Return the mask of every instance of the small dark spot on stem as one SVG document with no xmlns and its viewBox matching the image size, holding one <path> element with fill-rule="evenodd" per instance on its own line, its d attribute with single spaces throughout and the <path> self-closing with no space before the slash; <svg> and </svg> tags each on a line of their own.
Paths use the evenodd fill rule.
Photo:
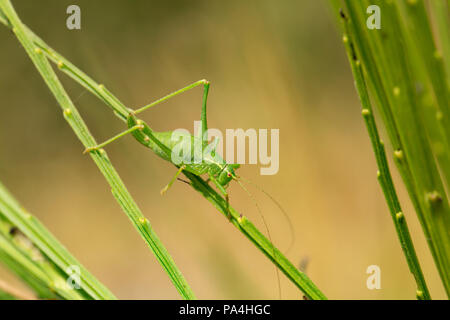
<svg viewBox="0 0 450 320">
<path fill-rule="evenodd" d="M 342 7 L 341 9 L 340 7 L 339 12 L 340 15 L 342 17 L 340 18 L 347 19 L 347 17 L 344 12 Z"/>
<path fill-rule="evenodd" d="M 359 60 L 357 58 L 357 57 L 355 49 L 353 43 L 350 43 L 350 47 L 352 52 L 352 59 L 355 61 Z"/>
<path fill-rule="evenodd" d="M 9 233 L 12 237 L 13 236 L 17 234 L 19 230 L 17 227 L 14 226 L 10 228 Z"/>
<path fill-rule="evenodd" d="M 441 203 L 443 200 L 441 195 L 436 191 L 433 192 L 428 194 L 428 198 L 430 201 L 431 202 L 437 204 L 437 203 Z"/>
</svg>

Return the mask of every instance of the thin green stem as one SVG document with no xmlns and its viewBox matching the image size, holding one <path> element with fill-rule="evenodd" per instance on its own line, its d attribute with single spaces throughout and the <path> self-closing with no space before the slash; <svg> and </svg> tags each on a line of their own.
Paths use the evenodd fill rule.
<svg viewBox="0 0 450 320">
<path fill-rule="evenodd" d="M 226 200 L 222 197 L 201 178 L 186 171 L 183 173 L 190 179 L 192 187 L 199 192 L 228 220 L 228 212 L 232 217 L 231 221 L 236 228 L 240 231 L 276 265 L 305 295 L 308 299 L 317 300 L 324 300 L 327 298 L 308 277 L 302 272 L 297 269 L 261 232 L 249 221 L 247 217 L 241 215 L 233 208 L 227 204 Z"/>
<path fill-rule="evenodd" d="M 355 85 L 362 105 L 362 113 L 372 145 L 378 167 L 378 178 L 387 202 L 401 246 L 410 270 L 414 277 L 417 285 L 416 297 L 420 299 L 431 299 L 414 247 L 406 221 L 397 196 L 390 172 L 385 152 L 384 145 L 380 139 L 364 78 L 361 63 L 358 59 L 350 35 L 347 24 L 347 18 L 344 19 L 345 28 L 347 32 L 343 38 L 349 60 L 355 81 Z"/>
<path fill-rule="evenodd" d="M 431 33 L 430 23 L 422 0 L 410 1 L 401 1 L 362 0 L 358 1 L 344 0 L 345 6 L 348 12 L 348 27 L 354 53 L 361 64 L 361 68 L 373 96 L 394 150 L 394 159 L 410 196 L 446 291 L 450 296 L 450 209 L 446 192 L 445 181 L 450 171 L 450 150 L 448 146 L 449 118 L 448 92 L 444 89 L 446 81 L 443 69 L 442 57 L 436 50 Z M 378 5 L 382 14 L 381 29 L 369 30 L 366 25 L 368 5 Z M 390 183 L 382 177 L 380 183 Z"/>
<path fill-rule="evenodd" d="M 33 216 L 24 209 L 12 196 L 0 182 L 0 218 L 3 217 L 11 225 L 3 230 L 6 238 L 12 228 L 16 228 L 26 236 L 36 248 L 40 250 L 46 258 L 54 264 L 58 269 L 65 280 L 71 275 L 69 272 L 71 267 L 77 266 L 80 271 L 79 278 L 80 276 L 81 287 L 78 291 L 82 292 L 85 297 L 92 299 L 115 299 L 114 295 L 102 284 L 68 252 L 48 230 Z"/>
<path fill-rule="evenodd" d="M 445 66 L 446 68 L 447 82 L 450 83 L 450 35 L 450 1 L 442 0 L 431 0 L 430 3 L 433 9 L 434 16 L 436 17 L 438 32 L 439 37 L 442 50 L 442 57 L 447 57 L 447 61 L 444 60 Z M 450 181 L 446 183 L 450 183 Z"/>
<path fill-rule="evenodd" d="M 100 150 L 90 153 L 92 158 L 103 174 L 111 187 L 113 194 L 135 227 L 153 252 L 180 294 L 185 299 L 194 299 L 195 297 L 192 291 L 171 257 L 151 227 L 149 221 L 145 218 L 127 190 L 104 150 Z M 26 28 L 22 23 L 11 5 L 9 0 L 0 0 L 0 7 L 6 17 L 13 28 L 13 31 L 23 46 L 46 83 L 54 95 L 64 112 L 64 116 L 80 140 L 86 148 L 96 145 L 95 140 L 58 79 L 41 48 L 36 46 L 30 38 Z M 98 89 L 90 88 L 96 93 L 101 92 L 105 102 L 109 105 L 117 106 L 117 100 L 111 98 L 107 98 L 108 94 L 104 87 L 97 86 Z M 123 108 L 117 108 L 116 115 L 124 111 Z M 85 81 L 85 85 L 92 85 Z"/>
<path fill-rule="evenodd" d="M 18 232 L 9 232 L 13 226 L 4 220 L 0 220 L 0 257 L 2 262 L 36 292 L 39 298 L 48 299 L 56 299 L 60 298 L 76 300 L 89 299 L 90 297 L 84 294 L 84 290 L 74 290 L 74 288 L 68 286 L 66 282 L 67 276 L 62 272 L 35 247 L 30 243 L 29 239 Z"/>
</svg>

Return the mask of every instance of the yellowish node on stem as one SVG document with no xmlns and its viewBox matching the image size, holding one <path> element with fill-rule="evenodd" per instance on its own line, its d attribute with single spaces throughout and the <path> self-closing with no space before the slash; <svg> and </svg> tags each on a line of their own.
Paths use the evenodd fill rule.
<svg viewBox="0 0 450 320">
<path fill-rule="evenodd" d="M 145 224 L 146 222 L 146 218 L 142 217 L 141 218 L 140 216 L 139 221 L 141 224 Z"/>
<path fill-rule="evenodd" d="M 64 67 L 64 63 L 62 61 L 58 61 L 57 65 L 59 69 L 62 69 Z"/>
<path fill-rule="evenodd" d="M 72 112 L 71 110 L 67 108 L 68 109 L 66 109 L 63 111 L 65 116 L 69 116 L 73 113 Z"/>
<path fill-rule="evenodd" d="M 397 214 L 396 212 L 396 217 L 397 221 L 402 221 L 404 217 L 404 216 L 403 212 L 398 212 Z"/>
<path fill-rule="evenodd" d="M 362 109 L 362 115 L 365 116 L 369 116 L 370 114 L 370 110 L 366 109 Z"/>
<path fill-rule="evenodd" d="M 401 91 L 400 92 L 400 88 L 396 86 L 396 87 L 393 88 L 393 94 L 397 97 L 399 96 Z"/>
<path fill-rule="evenodd" d="M 421 290 L 417 290 L 416 293 L 417 298 L 421 300 L 425 299 L 424 298 L 423 292 Z"/>
<path fill-rule="evenodd" d="M 348 41 L 348 36 L 344 34 L 342 39 L 343 43 L 347 43 Z"/>
<path fill-rule="evenodd" d="M 398 160 L 402 160 L 403 158 L 403 151 L 401 150 L 395 150 L 394 153 L 394 157 Z"/>
<path fill-rule="evenodd" d="M 436 191 L 434 191 L 427 194 L 427 198 L 430 203 L 435 204 L 442 202 L 442 196 Z"/>
<path fill-rule="evenodd" d="M 40 54 L 42 53 L 42 50 L 39 48 L 37 47 L 34 49 L 35 53 Z"/>
<path fill-rule="evenodd" d="M 99 84 L 98 86 L 100 90 L 104 90 L 104 88 L 105 88 L 103 84 Z"/>
<path fill-rule="evenodd" d="M 377 171 L 377 176 L 378 178 L 381 177 L 381 173 L 378 169 Z"/>
</svg>

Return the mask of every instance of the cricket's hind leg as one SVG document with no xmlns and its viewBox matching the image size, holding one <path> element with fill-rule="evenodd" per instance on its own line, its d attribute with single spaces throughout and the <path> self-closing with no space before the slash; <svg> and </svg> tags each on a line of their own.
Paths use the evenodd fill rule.
<svg viewBox="0 0 450 320">
<path fill-rule="evenodd" d="M 194 88 L 201 85 L 204 85 L 203 103 L 201 116 L 202 124 L 202 133 L 206 132 L 207 128 L 206 115 L 206 106 L 210 83 L 204 79 L 195 82 L 183 88 L 169 94 L 164 97 L 157 100 L 143 107 L 136 110 L 129 109 L 130 115 L 134 116 L 135 115 L 142 112 L 167 100 L 178 95 Z M 98 150 L 104 147 L 110 143 L 126 135 L 135 131 L 144 129 L 144 126 L 138 123 L 138 124 L 119 134 L 98 145 L 86 148 L 84 152 L 85 153 Z"/>
<path fill-rule="evenodd" d="M 199 138 L 206 142 L 207 138 L 206 133 L 208 128 L 207 125 L 207 102 L 210 84 L 209 80 L 203 79 L 191 84 L 183 88 L 169 94 L 147 105 L 136 110 L 130 110 L 131 114 L 136 115 L 168 100 L 173 97 L 190 90 L 198 86 L 203 85 L 204 89 L 203 96 L 203 100 L 201 114 L 201 130 L 199 133 Z"/>
<path fill-rule="evenodd" d="M 183 88 L 173 92 L 147 105 L 135 110 L 131 110 L 134 114 L 138 114 L 166 101 L 173 97 L 190 90 L 198 86 L 203 85 L 204 87 L 203 103 L 202 112 L 202 128 L 206 130 L 207 129 L 206 122 L 206 103 L 210 84 L 208 80 L 202 79 L 191 84 Z"/>
<path fill-rule="evenodd" d="M 165 101 L 180 94 L 192 89 L 198 86 L 202 85 L 204 86 L 203 103 L 201 116 L 202 124 L 202 132 L 206 132 L 207 128 L 206 117 L 206 106 L 210 83 L 204 79 L 195 82 L 183 88 L 169 94 L 164 97 L 157 100 L 143 107 L 136 110 L 129 109 L 130 115 L 135 115 L 144 111 Z M 86 148 L 84 152 L 85 153 L 98 150 L 104 147 L 110 143 L 126 135 L 135 131 L 144 129 L 144 126 L 138 123 L 134 126 L 123 132 L 117 135 L 98 145 Z"/>
</svg>

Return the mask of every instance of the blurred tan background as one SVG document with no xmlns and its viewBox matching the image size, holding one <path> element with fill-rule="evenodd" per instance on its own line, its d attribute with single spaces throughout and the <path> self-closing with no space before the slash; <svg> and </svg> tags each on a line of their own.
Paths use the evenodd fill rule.
<svg viewBox="0 0 450 320">
<path fill-rule="evenodd" d="M 245 164 L 239 173 L 257 182 L 281 202 L 288 212 L 295 227 L 295 247 L 286 255 L 297 266 L 302 259 L 308 258 L 307 274 L 330 299 L 415 299 L 415 287 L 396 237 L 389 213 L 376 179 L 376 166 L 362 119 L 350 72 L 327 1 L 302 0 L 270 1 L 65 1 L 59 0 L 24 1 L 15 0 L 14 4 L 22 20 L 49 44 L 99 82 L 103 83 L 129 107 L 141 106 L 203 77 L 211 81 L 208 120 L 212 128 L 280 128 L 280 170 L 276 176 L 259 176 L 259 166 Z M 177 292 L 112 196 L 106 182 L 89 157 L 82 155 L 83 148 L 63 118 L 59 107 L 16 39 L 6 28 L 0 25 L 0 179 L 27 209 L 34 213 L 81 262 L 121 299 L 179 299 Z M 130 191 L 200 299 L 278 299 L 277 279 L 273 265 L 205 200 L 184 184 L 176 183 L 163 198 L 159 192 L 174 174 L 174 167 L 144 148 L 129 136 L 107 147 L 107 151 Z M 193 121 L 200 118 L 202 90 L 198 88 L 145 113 L 142 117 L 156 130 L 193 129 Z M 101 141 L 123 130 L 125 126 L 100 101 L 62 74 L 58 73 L 97 140 Z M 395 173 L 402 202 L 433 298 L 446 298 L 414 213 L 400 181 Z M 264 211 L 275 244 L 283 250 L 289 245 L 288 224 L 276 207 L 256 190 L 250 187 Z M 231 204 L 264 231 L 264 227 L 252 202 L 242 189 L 233 184 L 230 188 Z M 71 31 L 66 28 L 66 6 L 75 3 L 82 7 L 81 31 Z M 373 264 L 381 266 L 381 290 L 368 290 L 366 268 Z M 301 293 L 282 275 L 282 298 L 301 299 Z M 0 266 L 0 277 L 16 283 L 11 274 Z"/>
</svg>

